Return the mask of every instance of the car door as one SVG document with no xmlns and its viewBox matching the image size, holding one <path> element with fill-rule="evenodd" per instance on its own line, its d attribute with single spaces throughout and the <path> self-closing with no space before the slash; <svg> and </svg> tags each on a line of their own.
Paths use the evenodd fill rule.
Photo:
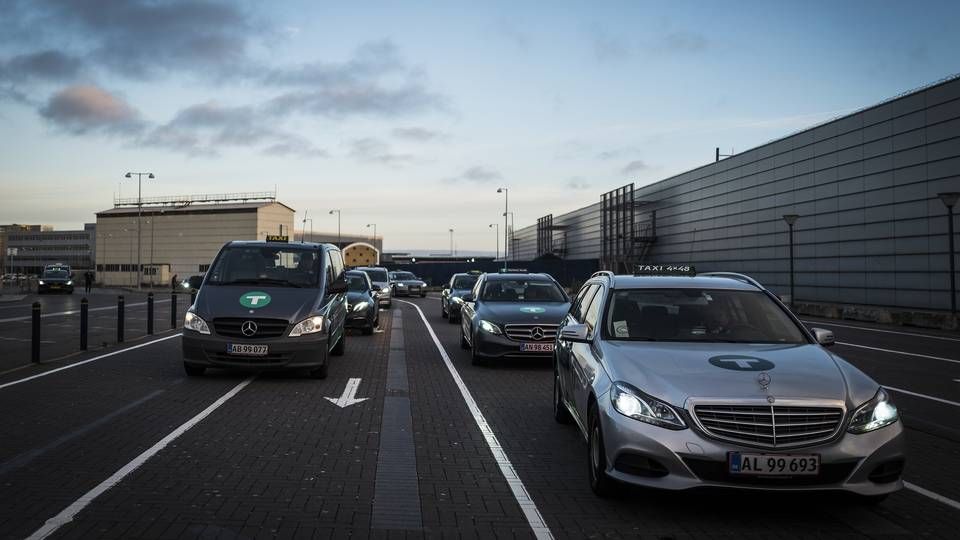
<svg viewBox="0 0 960 540">
<path fill-rule="evenodd" d="M 471 292 L 473 298 L 470 302 L 464 301 L 461 307 L 461 324 L 462 330 L 468 341 L 472 344 L 472 332 L 474 320 L 476 316 L 477 304 L 477 300 L 479 296 L 484 279 L 480 278 L 477 282 Z"/>
<path fill-rule="evenodd" d="M 347 312 L 347 293 L 339 293 L 337 294 L 328 294 L 326 299 L 329 304 L 329 309 L 328 313 L 331 318 L 331 326 L 333 338 L 333 343 L 340 339 L 345 331 L 345 323 Z M 329 250 L 328 255 L 327 276 L 328 284 L 333 284 L 336 280 L 344 278 L 344 266 L 341 255 L 339 251 Z"/>
<path fill-rule="evenodd" d="M 584 309 L 582 323 L 588 326 L 588 343 L 571 343 L 570 350 L 570 386 L 572 391 L 568 396 L 572 397 L 578 414 L 583 421 L 587 418 L 587 405 L 593 382 L 599 368 L 595 353 L 593 342 L 600 330 L 599 323 L 601 310 L 605 297 L 605 287 L 601 284 L 597 284 L 597 290 L 590 300 L 588 307 Z"/>
<path fill-rule="evenodd" d="M 557 353 L 558 374 L 563 395 L 572 397 L 572 384 L 571 355 L 573 343 L 563 340 L 558 340 L 556 349 Z M 581 288 L 574 300 L 568 313 L 561 324 L 560 331 L 564 326 L 582 323 L 585 309 L 589 306 L 590 301 L 599 288 L 599 284 L 593 283 L 588 283 Z"/>
</svg>

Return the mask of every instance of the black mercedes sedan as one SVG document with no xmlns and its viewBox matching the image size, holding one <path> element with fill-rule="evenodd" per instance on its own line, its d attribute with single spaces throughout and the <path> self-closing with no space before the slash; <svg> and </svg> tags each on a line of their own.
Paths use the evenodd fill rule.
<svg viewBox="0 0 960 540">
<path fill-rule="evenodd" d="M 569 297 L 555 280 L 548 274 L 489 273 L 481 275 L 471 293 L 462 296 L 461 319 L 461 347 L 472 351 L 471 357 L 473 365 L 482 365 L 491 359 L 529 357 L 533 356 L 552 357 L 557 329 L 570 307 Z"/>
</svg>

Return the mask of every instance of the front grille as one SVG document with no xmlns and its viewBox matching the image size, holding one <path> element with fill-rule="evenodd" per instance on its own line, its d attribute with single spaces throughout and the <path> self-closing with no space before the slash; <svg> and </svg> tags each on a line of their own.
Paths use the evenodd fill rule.
<svg viewBox="0 0 960 540">
<path fill-rule="evenodd" d="M 505 332 L 508 338 L 520 341 L 554 341 L 557 334 L 558 325 L 552 324 L 510 324 L 505 326 Z M 541 337 L 533 337 L 538 334 Z M 539 328 L 539 332 L 534 331 Z"/>
<path fill-rule="evenodd" d="M 830 439 L 837 433 L 841 426 L 844 414 L 843 408 L 836 407 L 756 405 L 714 405 L 695 405 L 694 412 L 699 424 L 708 434 L 716 438 L 758 446 L 773 448 L 810 445 Z"/>
<path fill-rule="evenodd" d="M 213 321 L 214 328 L 217 334 L 226 337 L 245 339 L 254 339 L 273 338 L 282 336 L 288 326 L 288 321 L 281 319 L 235 318 L 218 318 Z M 248 321 L 255 323 L 257 327 L 256 333 L 250 336 L 244 335 L 241 329 L 243 324 Z"/>
<path fill-rule="evenodd" d="M 833 484 L 843 482 L 852 473 L 858 462 L 854 461 L 831 463 L 821 463 L 819 475 L 786 477 L 776 476 L 747 476 L 730 474 L 728 462 L 689 457 L 683 457 L 684 462 L 699 479 L 710 482 L 744 485 L 791 486 L 809 486 Z"/>
</svg>

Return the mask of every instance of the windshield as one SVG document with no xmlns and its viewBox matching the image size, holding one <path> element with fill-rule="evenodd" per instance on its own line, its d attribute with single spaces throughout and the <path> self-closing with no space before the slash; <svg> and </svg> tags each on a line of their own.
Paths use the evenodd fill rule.
<svg viewBox="0 0 960 540">
<path fill-rule="evenodd" d="M 215 285 L 246 284 L 258 284 L 278 286 L 305 287 L 315 287 L 319 285 L 320 265 L 320 252 L 310 249 L 300 249 L 289 247 L 263 246 L 239 246 L 225 249 L 219 256 L 210 272 L 210 278 L 204 283 Z"/>
<path fill-rule="evenodd" d="M 399 271 L 401 272 L 392 272 L 391 275 L 392 279 L 397 280 L 403 281 L 408 280 L 417 280 L 416 276 L 410 272 L 405 272 Z"/>
<path fill-rule="evenodd" d="M 635 289 L 614 292 L 607 308 L 604 326 L 605 338 L 616 340 L 758 343 L 780 343 L 801 344 L 807 342 L 802 332 L 783 310 L 762 292 L 754 291 L 691 289 Z"/>
<path fill-rule="evenodd" d="M 348 290 L 354 292 L 364 292 L 369 290 L 366 278 L 362 276 L 356 275 L 347 275 L 348 285 Z"/>
<path fill-rule="evenodd" d="M 475 285 L 477 280 L 477 276 L 457 276 L 454 280 L 452 289 L 471 289 Z"/>
<path fill-rule="evenodd" d="M 484 284 L 480 299 L 484 301 L 497 302 L 522 302 L 533 303 L 556 302 L 566 302 L 565 294 L 552 282 L 540 280 L 530 280 L 518 279 L 516 280 L 500 280 L 488 281 Z"/>
<path fill-rule="evenodd" d="M 69 277 L 68 271 L 60 270 L 48 270 L 43 273 L 43 277 L 46 278 L 61 279 L 65 279 Z"/>
<path fill-rule="evenodd" d="M 363 271 L 368 275 L 373 282 L 385 283 L 389 281 L 389 279 L 387 271 L 382 269 L 364 269 Z"/>
</svg>

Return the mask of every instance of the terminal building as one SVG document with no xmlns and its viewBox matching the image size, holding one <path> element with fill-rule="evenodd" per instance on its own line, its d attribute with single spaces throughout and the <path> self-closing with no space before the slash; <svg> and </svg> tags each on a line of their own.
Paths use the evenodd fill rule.
<svg viewBox="0 0 960 540">
<path fill-rule="evenodd" d="M 795 291 L 796 302 L 897 307 L 918 310 L 949 310 L 951 306 L 951 257 L 956 265 L 958 255 L 950 252 L 948 206 L 960 190 L 960 79 L 952 77 L 749 150 L 645 186 L 627 185 L 605 193 L 594 203 L 566 214 L 542 216 L 536 224 L 515 231 L 510 260 L 527 261 L 545 258 L 595 261 L 597 268 L 627 271 L 636 263 L 691 263 L 700 271 L 727 271 L 747 273 L 778 294 L 789 296 L 792 223 Z"/>
<path fill-rule="evenodd" d="M 7 225 L 0 227 L 0 245 L 4 254 L 3 267 L 5 272 L 13 274 L 39 275 L 47 265 L 58 264 L 68 265 L 75 271 L 81 272 L 92 269 L 95 253 L 96 232 L 94 224 L 85 224 L 83 230 L 54 230 L 51 226 L 39 225 Z"/>
</svg>

